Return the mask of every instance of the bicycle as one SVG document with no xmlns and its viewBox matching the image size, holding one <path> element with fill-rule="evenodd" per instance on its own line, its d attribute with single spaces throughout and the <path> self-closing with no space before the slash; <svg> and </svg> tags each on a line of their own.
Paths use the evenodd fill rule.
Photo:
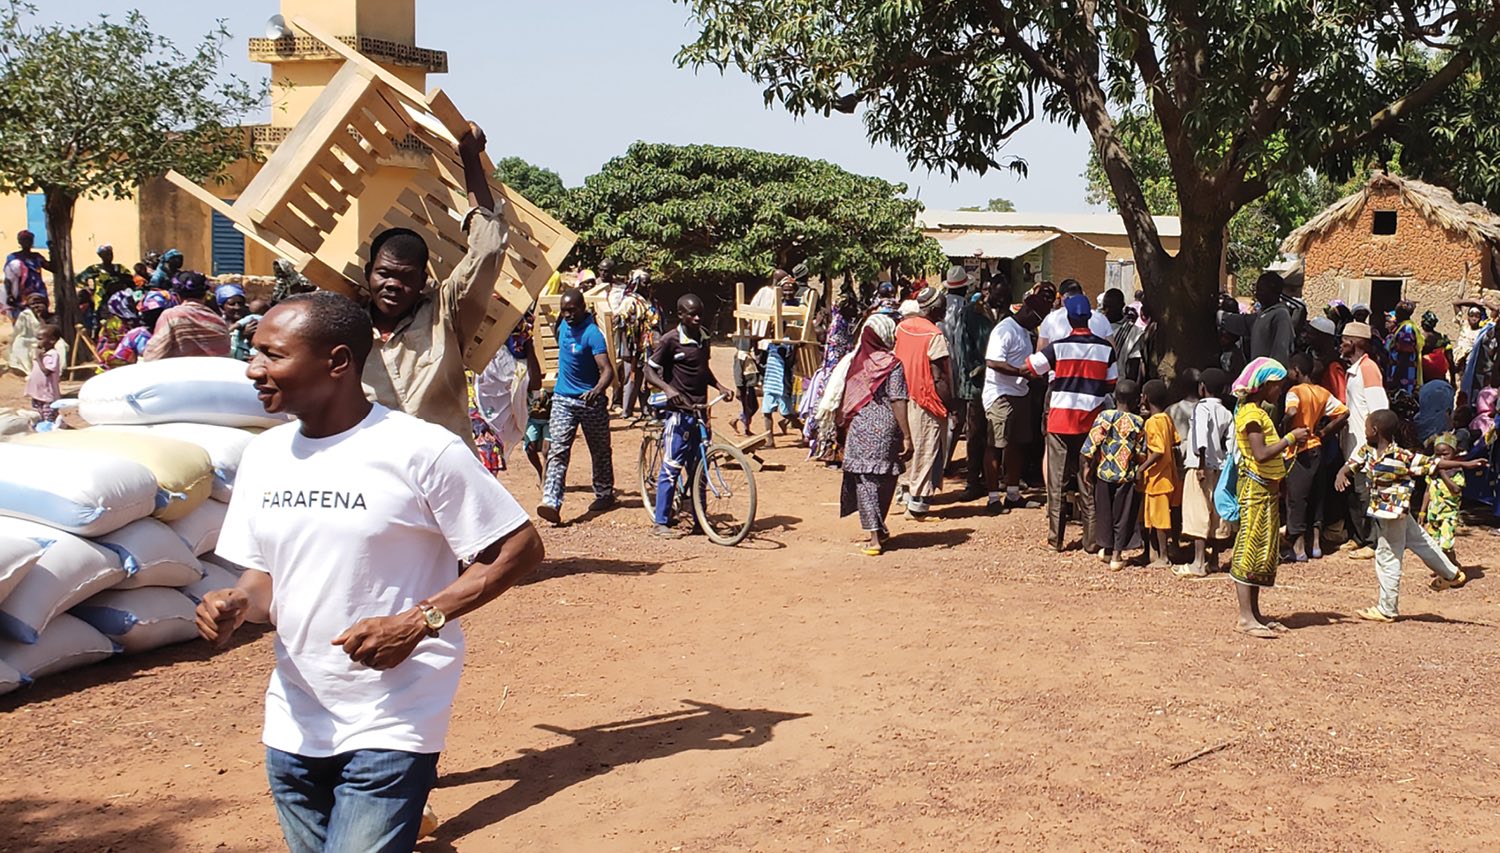
<svg viewBox="0 0 1500 853">
<path fill-rule="evenodd" d="M 734 446 L 713 443 L 707 415 L 708 406 L 723 399 L 721 395 L 704 406 L 693 407 L 699 416 L 697 427 L 702 451 L 701 458 L 692 472 L 681 471 L 676 478 L 670 516 L 675 516 L 678 509 L 690 498 L 696 522 L 714 544 L 736 546 L 747 537 L 754 523 L 757 503 L 757 493 L 753 474 L 755 466 L 746 454 Z M 638 459 L 640 488 L 646 512 L 655 520 L 658 479 L 665 451 L 666 396 L 657 392 L 649 398 L 647 408 L 654 420 L 645 426 Z"/>
</svg>

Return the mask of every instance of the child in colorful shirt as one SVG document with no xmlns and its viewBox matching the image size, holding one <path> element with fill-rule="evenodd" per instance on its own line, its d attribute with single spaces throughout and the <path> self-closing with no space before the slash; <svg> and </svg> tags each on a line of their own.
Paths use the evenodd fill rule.
<svg viewBox="0 0 1500 853">
<path fill-rule="evenodd" d="M 1435 476 L 1429 475 L 1423 509 L 1424 529 L 1433 539 L 1451 562 L 1458 564 L 1455 548 L 1456 533 L 1461 523 L 1460 516 L 1461 498 L 1467 480 L 1461 470 L 1438 469 Z M 1433 455 L 1440 460 L 1457 458 L 1459 450 L 1457 437 L 1452 433 L 1444 433 L 1431 439 Z"/>
<path fill-rule="evenodd" d="M 1359 471 L 1370 481 L 1371 489 L 1367 513 L 1374 521 L 1377 545 L 1374 561 L 1379 587 L 1377 606 L 1357 611 L 1356 616 L 1371 621 L 1389 623 L 1397 618 L 1403 553 L 1409 548 L 1439 576 L 1431 582 L 1434 590 L 1461 587 L 1468 578 L 1440 549 L 1431 536 L 1415 521 L 1409 510 L 1416 477 L 1447 469 L 1473 469 L 1487 464 L 1484 460 L 1463 461 L 1450 457 L 1440 459 L 1400 447 L 1395 440 L 1402 422 L 1394 412 L 1384 409 L 1372 413 L 1366 423 L 1367 443 L 1357 449 L 1336 476 L 1336 490 L 1343 491 L 1348 487 L 1350 472 Z"/>
<path fill-rule="evenodd" d="M 1140 400 L 1140 388 L 1133 380 L 1120 380 L 1115 389 L 1116 408 L 1104 410 L 1097 416 L 1080 450 L 1080 457 L 1085 483 L 1091 482 L 1095 492 L 1094 542 L 1101 548 L 1101 559 L 1108 558 L 1110 570 L 1117 571 L 1125 567 L 1122 554 L 1135 537 L 1140 510 L 1140 494 L 1136 485 L 1146 456 L 1145 421 L 1136 413 Z"/>
</svg>

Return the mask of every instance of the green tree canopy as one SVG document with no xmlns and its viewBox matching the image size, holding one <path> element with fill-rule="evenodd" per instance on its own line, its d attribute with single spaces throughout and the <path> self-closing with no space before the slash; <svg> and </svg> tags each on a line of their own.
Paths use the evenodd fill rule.
<svg viewBox="0 0 1500 853">
<path fill-rule="evenodd" d="M 991 198 L 985 206 L 981 207 L 977 206 L 958 208 L 964 211 L 1002 212 L 1015 212 L 1015 206 L 1010 200 L 1003 198 Z"/>
<path fill-rule="evenodd" d="M 919 203 L 902 197 L 906 186 L 850 173 L 824 161 L 739 148 L 702 145 L 683 146 L 638 142 L 568 195 L 565 220 L 580 233 L 580 256 L 591 263 L 604 255 L 654 269 L 668 281 L 762 279 L 774 269 L 805 262 L 813 273 L 835 275 L 847 272 L 863 279 L 892 264 L 907 272 L 934 269 L 944 264 L 937 244 L 915 226 Z"/>
<path fill-rule="evenodd" d="M 71 237 L 74 205 L 83 196 L 129 198 L 142 182 L 174 169 L 196 180 L 209 180 L 238 158 L 251 154 L 249 137 L 238 123 L 263 103 L 263 91 L 220 73 L 229 34 L 222 24 L 187 53 L 159 37 L 139 12 L 129 12 L 120 23 L 104 16 L 82 27 L 28 23 L 35 9 L 14 4 L 0 16 L 0 158 L 0 192 L 43 192 L 61 324 L 69 337 L 79 315 L 73 280 Z"/>
<path fill-rule="evenodd" d="M 495 177 L 539 207 L 556 217 L 562 214 L 568 192 L 560 176 L 554 171 L 530 163 L 522 158 L 513 156 L 504 158 L 496 162 Z"/>
<path fill-rule="evenodd" d="M 1007 140 L 1039 115 L 1085 128 L 1092 138 L 1161 326 L 1168 373 L 1180 358 L 1198 365 L 1210 360 L 1215 341 L 1200 331 L 1212 320 L 1226 225 L 1240 209 L 1309 169 L 1342 179 L 1376 146 L 1429 109 L 1434 124 L 1442 123 L 1443 93 L 1472 71 L 1493 81 L 1500 57 L 1500 5 L 1491 0 L 1194 0 L 1117 0 L 1107 3 L 1042 0 L 827 0 L 683 0 L 700 26 L 700 36 L 678 55 L 684 65 L 740 68 L 764 86 L 765 98 L 796 113 L 862 110 L 870 137 L 904 149 L 912 163 L 957 172 L 1005 167 L 1023 171 L 1027 165 L 1002 153 Z M 1179 255 L 1164 252 L 1136 163 L 1120 134 L 1117 115 L 1132 105 L 1144 105 L 1159 128 L 1184 221 Z M 1413 51 L 1442 50 L 1433 67 L 1391 63 Z"/>
<path fill-rule="evenodd" d="M 1242 290 L 1279 256 L 1281 240 L 1291 231 L 1352 189 L 1348 185 L 1340 186 L 1310 171 L 1281 180 L 1264 195 L 1239 210 L 1229 221 L 1226 260 L 1228 270 L 1238 277 Z M 1181 216 L 1177 190 L 1159 125 L 1144 110 L 1126 111 L 1116 119 L 1121 141 L 1130 155 L 1149 210 L 1153 216 Z M 1091 204 L 1104 204 L 1117 211 L 1118 206 L 1097 153 L 1092 153 L 1084 174 L 1087 181 L 1086 200 Z"/>
</svg>

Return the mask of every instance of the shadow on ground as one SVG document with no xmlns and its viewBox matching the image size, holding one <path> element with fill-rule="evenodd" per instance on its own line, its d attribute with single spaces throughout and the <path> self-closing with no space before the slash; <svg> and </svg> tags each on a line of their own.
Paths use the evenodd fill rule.
<svg viewBox="0 0 1500 853">
<path fill-rule="evenodd" d="M 168 810 L 161 801 L 150 797 L 126 804 L 112 803 L 102 806 L 92 801 L 52 800 L 37 796 L 21 796 L 0 801 L 0 850 L 33 853 L 91 853 L 128 850 L 168 851 L 186 849 L 176 827 L 191 821 L 195 815 L 214 814 L 224 810 L 221 801 L 199 798 L 171 802 Z"/>
<path fill-rule="evenodd" d="M 540 567 L 522 581 L 523 585 L 577 575 L 589 574 L 635 576 L 652 576 L 668 563 L 659 561 L 625 560 L 589 557 L 565 557 L 556 559 L 546 559 Z"/>
<path fill-rule="evenodd" d="M 620 766 L 669 757 L 686 751 L 748 749 L 770 742 L 775 725 L 809 715 L 760 709 L 735 709 L 683 699 L 688 708 L 575 730 L 540 724 L 538 729 L 571 738 L 570 742 L 540 750 L 522 750 L 521 754 L 491 766 L 456 772 L 444 769 L 437 785 L 446 788 L 475 784 L 514 783 L 442 822 L 435 842 L 421 848 L 432 852 L 450 849 L 453 842 L 538 804 L 572 786 L 607 773 Z"/>
</svg>

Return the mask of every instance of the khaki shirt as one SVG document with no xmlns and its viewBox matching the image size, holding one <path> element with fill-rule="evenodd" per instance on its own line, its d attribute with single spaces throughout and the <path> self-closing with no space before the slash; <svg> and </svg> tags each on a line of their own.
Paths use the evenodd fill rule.
<svg viewBox="0 0 1500 853">
<path fill-rule="evenodd" d="M 500 273 L 508 232 L 504 219 L 492 211 L 475 208 L 464 220 L 470 248 L 460 263 L 441 285 L 432 281 L 412 312 L 401 321 L 387 340 L 376 330 L 373 351 L 361 376 L 367 396 L 378 403 L 449 429 L 473 448 L 474 442 L 468 409 L 468 388 L 462 350 L 480 327 Z"/>
</svg>

